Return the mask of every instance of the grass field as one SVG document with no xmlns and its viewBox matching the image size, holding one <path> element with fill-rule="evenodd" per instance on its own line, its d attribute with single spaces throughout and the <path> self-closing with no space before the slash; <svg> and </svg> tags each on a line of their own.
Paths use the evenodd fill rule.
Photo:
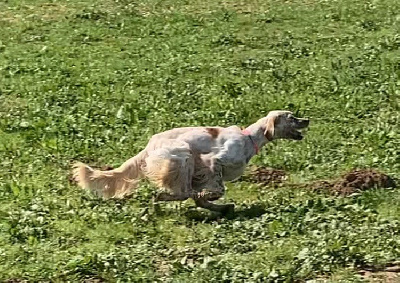
<svg viewBox="0 0 400 283">
<path fill-rule="evenodd" d="M 225 202 L 235 202 L 237 211 L 233 219 L 219 218 L 193 208 L 194 202 L 152 204 L 153 186 L 144 182 L 133 199 L 101 201 L 68 181 L 71 162 L 79 160 L 95 166 L 108 165 L 117 166 L 143 148 L 152 134 L 175 127 L 193 125 L 248 125 L 274 109 L 288 109 L 313 120 L 306 139 L 300 142 L 278 141 L 269 144 L 250 163 L 284 170 L 290 175 L 289 184 L 334 178 L 353 168 L 376 168 L 396 178 L 400 175 L 400 0 L 293 0 L 238 1 L 184 0 L 98 0 L 7 0 L 0 3 L 0 281 L 96 281 L 253 282 L 290 282 L 321 278 L 334 282 L 366 281 L 357 272 L 367 266 L 378 268 L 400 260 L 400 188 L 372 190 L 346 197 L 334 197 L 323 191 L 313 191 L 293 186 L 272 188 L 241 181 L 228 184 Z"/>
</svg>

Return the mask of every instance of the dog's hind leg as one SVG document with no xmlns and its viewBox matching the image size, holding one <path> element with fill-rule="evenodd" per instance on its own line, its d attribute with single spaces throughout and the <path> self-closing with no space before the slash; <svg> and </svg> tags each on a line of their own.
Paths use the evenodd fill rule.
<svg viewBox="0 0 400 283">
<path fill-rule="evenodd" d="M 164 189 L 165 191 L 158 194 L 155 200 L 164 201 L 182 201 L 187 199 L 193 195 L 192 188 L 192 178 L 194 170 L 194 162 L 192 153 L 187 143 L 175 141 L 168 143 L 169 146 L 156 149 L 150 152 L 148 157 L 146 158 L 145 175 L 160 188 Z"/>
</svg>

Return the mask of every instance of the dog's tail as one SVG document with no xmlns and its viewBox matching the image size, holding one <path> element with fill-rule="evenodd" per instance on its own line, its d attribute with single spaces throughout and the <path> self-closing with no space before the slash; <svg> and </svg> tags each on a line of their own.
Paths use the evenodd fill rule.
<svg viewBox="0 0 400 283">
<path fill-rule="evenodd" d="M 142 154 L 140 152 L 137 156 L 133 157 L 128 160 L 118 168 L 108 171 L 102 171 L 91 168 L 91 167 L 80 162 L 75 163 L 73 167 L 73 177 L 80 187 L 91 190 L 95 194 L 104 198 L 122 198 L 128 195 L 136 188 L 139 181 L 143 176 L 141 168 Z"/>
</svg>

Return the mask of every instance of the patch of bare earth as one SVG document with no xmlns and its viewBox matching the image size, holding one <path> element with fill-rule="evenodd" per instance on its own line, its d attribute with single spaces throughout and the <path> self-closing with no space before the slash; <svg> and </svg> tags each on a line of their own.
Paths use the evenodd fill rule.
<svg viewBox="0 0 400 283">
<path fill-rule="evenodd" d="M 376 188 L 392 188 L 396 187 L 395 181 L 389 176 L 374 169 L 356 169 L 344 174 L 337 179 L 329 180 L 318 180 L 311 183 L 301 184 L 288 184 L 288 186 L 309 189 L 317 191 L 318 190 L 324 190 L 334 195 L 346 196 L 358 192 Z M 279 185 L 287 180 L 287 175 L 284 170 L 279 170 L 263 167 L 258 167 L 250 171 L 250 173 L 242 177 L 242 180 L 260 184 L 267 186 L 272 185 Z"/>
<path fill-rule="evenodd" d="M 250 182 L 257 183 L 265 185 L 275 184 L 279 184 L 282 183 L 287 180 L 287 175 L 285 171 L 271 168 L 263 167 L 257 167 L 259 168 L 252 169 L 249 174 L 246 175 L 241 179 Z"/>
<path fill-rule="evenodd" d="M 390 265 L 383 268 L 366 268 L 359 271 L 359 273 L 365 281 L 370 282 L 379 282 L 392 283 L 396 283 L 400 282 L 400 263 L 395 263 Z"/>
<path fill-rule="evenodd" d="M 331 194 L 344 196 L 352 194 L 357 192 L 364 191 L 375 188 L 392 188 L 396 186 L 395 181 L 389 176 L 385 174 L 374 169 L 356 169 L 342 175 L 340 178 L 332 181 L 322 180 L 316 181 L 308 185 L 308 187 L 314 190 L 319 190 L 323 189 L 328 190 Z"/>
</svg>

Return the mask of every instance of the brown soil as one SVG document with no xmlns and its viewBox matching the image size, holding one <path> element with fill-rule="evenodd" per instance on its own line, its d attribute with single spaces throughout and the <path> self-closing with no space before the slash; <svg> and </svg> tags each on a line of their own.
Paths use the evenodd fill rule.
<svg viewBox="0 0 400 283">
<path fill-rule="evenodd" d="M 358 192 L 376 188 L 385 188 L 396 187 L 395 181 L 389 176 L 374 169 L 356 169 L 344 174 L 340 177 L 332 180 L 318 180 L 311 183 L 301 184 L 292 184 L 288 185 L 298 188 L 308 188 L 312 190 L 326 190 L 332 194 L 346 196 Z M 284 182 L 287 178 L 285 171 L 262 167 L 258 167 L 250 171 L 250 173 L 242 177 L 242 180 L 257 183 L 264 185 L 279 184 Z"/>
<path fill-rule="evenodd" d="M 356 192 L 363 191 L 375 188 L 386 188 L 395 187 L 396 185 L 393 179 L 387 175 L 373 169 L 361 169 L 359 170 L 355 169 L 343 175 L 336 180 L 330 181 L 317 181 L 310 184 L 307 186 L 314 190 L 325 189 L 331 193 L 335 195 L 349 195 Z"/>
<path fill-rule="evenodd" d="M 359 271 L 359 273 L 365 281 L 370 282 L 377 282 L 396 283 L 400 282 L 400 265 L 396 263 L 383 268 L 366 268 Z"/>
<path fill-rule="evenodd" d="M 275 183 L 275 184 L 284 182 L 287 178 L 285 171 L 271 168 L 262 167 L 258 167 L 258 168 L 251 170 L 251 172 L 247 175 L 242 178 L 243 180 L 251 182 L 258 183 L 265 185 L 272 184 L 270 183 Z"/>
</svg>

